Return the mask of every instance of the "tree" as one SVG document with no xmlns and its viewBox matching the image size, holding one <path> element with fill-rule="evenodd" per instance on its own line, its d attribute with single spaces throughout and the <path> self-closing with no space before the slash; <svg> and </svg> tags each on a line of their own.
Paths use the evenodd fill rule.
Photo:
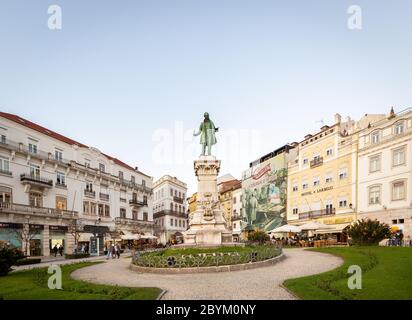
<svg viewBox="0 0 412 320">
<path fill-rule="evenodd" d="M 349 237 L 352 239 L 353 244 L 358 245 L 378 245 L 380 241 L 391 237 L 391 231 L 389 225 L 381 223 L 377 220 L 363 219 L 356 222 L 350 226 L 347 232 Z"/>
<path fill-rule="evenodd" d="M 26 221 L 23 225 L 23 228 L 19 229 L 20 228 L 11 229 L 11 232 L 21 241 L 22 245 L 22 250 L 25 255 L 29 255 L 30 241 L 40 234 L 40 230 L 30 226 L 30 217 L 26 217 Z"/>
<path fill-rule="evenodd" d="M 257 242 L 260 244 L 262 244 L 270 240 L 270 238 L 268 234 L 266 232 L 257 230 L 259 231 L 255 231 L 249 232 L 248 236 L 248 240 L 253 242 Z"/>
<path fill-rule="evenodd" d="M 84 231 L 84 223 L 78 219 L 72 219 L 70 224 L 68 228 L 69 232 L 73 235 L 74 239 L 74 248 L 76 249 L 78 245 L 78 242 L 81 236 L 81 232 L 82 234 Z"/>
<path fill-rule="evenodd" d="M 21 259 L 25 256 L 24 255 L 19 249 L 15 248 L 9 248 L 5 247 L 0 249 L 0 276 L 6 276 L 11 269 L 11 268 L 16 262 L 16 261 Z"/>
</svg>

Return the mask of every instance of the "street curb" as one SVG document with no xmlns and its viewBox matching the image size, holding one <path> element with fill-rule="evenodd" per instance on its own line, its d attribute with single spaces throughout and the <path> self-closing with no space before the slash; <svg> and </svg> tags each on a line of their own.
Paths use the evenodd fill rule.
<svg viewBox="0 0 412 320">
<path fill-rule="evenodd" d="M 163 297 L 167 292 L 167 290 L 162 290 L 162 291 L 155 300 L 161 300 Z"/>
<path fill-rule="evenodd" d="M 208 273 L 230 272 L 248 270 L 257 268 L 266 267 L 270 266 L 285 259 L 286 257 L 283 252 L 278 256 L 267 260 L 251 263 L 231 265 L 204 267 L 180 268 L 158 268 L 142 267 L 135 265 L 132 262 L 129 266 L 129 269 L 134 272 L 140 273 L 163 274 L 185 274 Z"/>
</svg>

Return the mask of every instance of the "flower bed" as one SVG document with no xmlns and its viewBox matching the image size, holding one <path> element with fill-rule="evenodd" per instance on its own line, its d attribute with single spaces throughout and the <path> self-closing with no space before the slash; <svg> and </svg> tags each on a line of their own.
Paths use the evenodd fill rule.
<svg viewBox="0 0 412 320">
<path fill-rule="evenodd" d="M 251 263 L 268 260 L 277 257 L 282 253 L 282 249 L 276 246 L 265 246 L 230 247 L 210 249 L 202 249 L 198 248 L 192 249 L 169 249 L 155 252 L 145 253 L 136 253 L 133 257 L 133 263 L 138 266 L 152 268 L 186 268 L 203 267 L 222 266 Z"/>
</svg>

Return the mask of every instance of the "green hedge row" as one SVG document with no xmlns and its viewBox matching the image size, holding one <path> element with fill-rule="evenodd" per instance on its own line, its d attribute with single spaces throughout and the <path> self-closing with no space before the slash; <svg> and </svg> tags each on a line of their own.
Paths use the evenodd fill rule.
<svg viewBox="0 0 412 320">
<path fill-rule="evenodd" d="M 91 255 L 90 254 L 82 253 L 78 253 L 76 254 L 65 254 L 65 258 L 68 259 L 78 259 L 87 258 Z"/>
<path fill-rule="evenodd" d="M 16 261 L 15 266 L 21 266 L 28 265 L 37 264 L 41 263 L 41 259 L 39 258 L 25 258 Z"/>
</svg>

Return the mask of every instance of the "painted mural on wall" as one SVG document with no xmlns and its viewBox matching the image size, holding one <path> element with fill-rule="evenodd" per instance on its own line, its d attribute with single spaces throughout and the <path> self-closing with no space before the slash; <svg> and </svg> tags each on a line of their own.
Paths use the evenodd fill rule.
<svg viewBox="0 0 412 320">
<path fill-rule="evenodd" d="M 249 169 L 243 172 L 242 182 L 243 196 L 243 217 L 242 230 L 249 230 L 260 229 L 266 231 L 270 231 L 282 225 L 286 224 L 286 208 L 287 186 L 287 170 L 285 167 L 285 155 L 281 154 Z"/>
</svg>

